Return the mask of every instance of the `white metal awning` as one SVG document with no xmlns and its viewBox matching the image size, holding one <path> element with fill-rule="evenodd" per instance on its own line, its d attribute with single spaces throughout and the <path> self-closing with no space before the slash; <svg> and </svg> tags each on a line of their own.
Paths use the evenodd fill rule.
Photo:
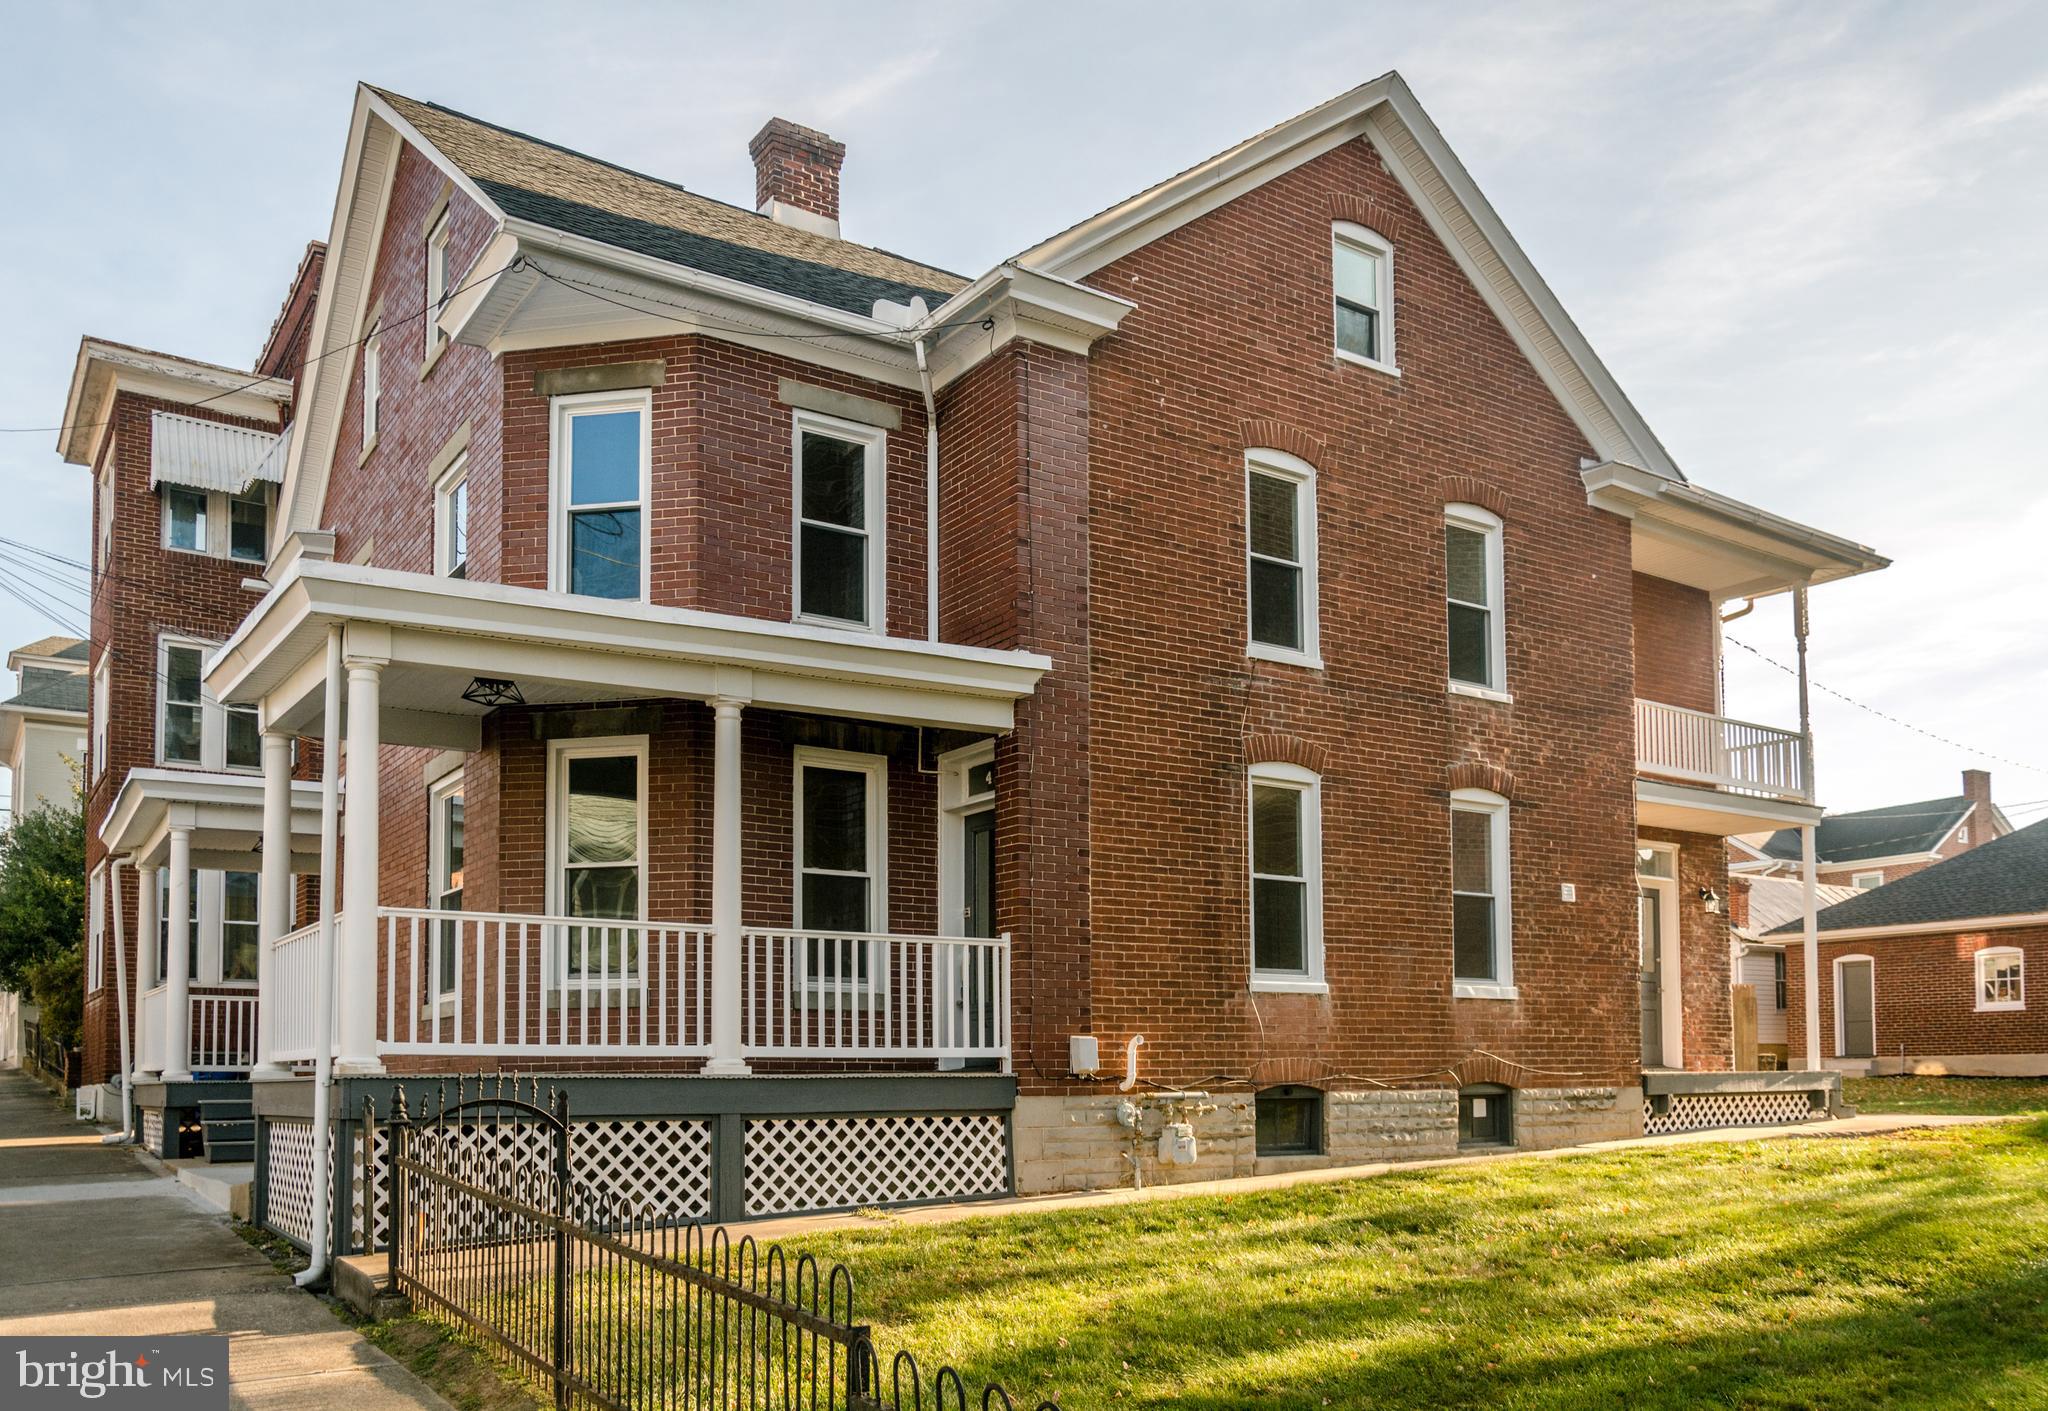
<svg viewBox="0 0 2048 1411">
<path fill-rule="evenodd" d="M 160 410 L 152 414 L 151 445 L 151 487 L 166 483 L 195 489 L 240 494 L 256 481 L 282 482 L 284 436 Z"/>
</svg>

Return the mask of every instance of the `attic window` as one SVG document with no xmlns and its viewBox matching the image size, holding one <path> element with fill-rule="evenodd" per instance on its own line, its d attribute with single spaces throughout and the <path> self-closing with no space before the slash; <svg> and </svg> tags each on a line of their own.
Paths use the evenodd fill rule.
<svg viewBox="0 0 2048 1411">
<path fill-rule="evenodd" d="M 425 241 L 425 313 L 427 354 L 430 359 L 447 342 L 447 335 L 438 324 L 438 316 L 449 292 L 450 248 L 450 216 L 445 209 L 431 227 Z"/>
<path fill-rule="evenodd" d="M 1381 237 L 1359 225 L 1341 221 L 1333 226 L 1333 281 L 1335 338 L 1338 357 L 1390 371 L 1394 371 L 1392 313 L 1392 246 Z"/>
</svg>

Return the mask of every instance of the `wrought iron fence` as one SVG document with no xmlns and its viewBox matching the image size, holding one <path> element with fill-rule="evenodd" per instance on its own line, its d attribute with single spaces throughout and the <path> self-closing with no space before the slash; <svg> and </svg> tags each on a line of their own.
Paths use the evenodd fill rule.
<svg viewBox="0 0 2048 1411">
<path fill-rule="evenodd" d="M 856 1321 L 853 1276 L 842 1264 L 829 1266 L 667 1211 L 634 1207 L 577 1179 L 567 1094 L 479 1083 L 472 1097 L 459 1079 L 452 1103 L 441 1089 L 430 1112 L 410 1117 L 402 1088 L 388 1127 L 389 1277 L 391 1287 L 435 1315 L 465 1324 L 552 1389 L 557 1408 L 583 1405 L 622 1411 L 919 1411 L 961 1411 L 1015 1407 L 1002 1387 L 989 1385 L 975 1398 L 958 1372 L 947 1366 L 928 1379 L 908 1352 L 897 1354 L 884 1377 L 870 1327 Z M 364 1150 L 374 1148 L 375 1107 L 366 1101 Z"/>
<path fill-rule="evenodd" d="M 25 1060 L 31 1072 L 40 1074 L 67 1089 L 79 1087 L 82 1081 L 82 1053 L 79 1049 L 66 1046 L 47 1034 L 39 1021 L 25 1022 L 23 1031 Z"/>
</svg>

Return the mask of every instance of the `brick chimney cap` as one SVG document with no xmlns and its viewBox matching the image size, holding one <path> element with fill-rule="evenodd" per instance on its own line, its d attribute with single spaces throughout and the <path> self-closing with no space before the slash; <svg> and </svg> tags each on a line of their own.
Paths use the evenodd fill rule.
<svg viewBox="0 0 2048 1411">
<path fill-rule="evenodd" d="M 779 117 L 769 119 L 749 142 L 748 149 L 750 156 L 758 160 L 763 149 L 777 141 L 782 141 L 814 152 L 834 162 L 842 161 L 846 150 L 844 145 L 823 132 Z"/>
</svg>

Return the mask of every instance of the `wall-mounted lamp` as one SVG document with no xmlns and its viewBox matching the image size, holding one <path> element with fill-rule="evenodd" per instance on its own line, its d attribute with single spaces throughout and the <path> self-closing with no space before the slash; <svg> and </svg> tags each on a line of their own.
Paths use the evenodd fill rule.
<svg viewBox="0 0 2048 1411">
<path fill-rule="evenodd" d="M 502 679 L 477 677 L 461 693 L 462 698 L 489 708 L 525 704 L 523 695 L 514 681 Z"/>
<path fill-rule="evenodd" d="M 1723 899 L 1712 887 L 1701 887 L 1698 892 L 1698 896 L 1705 910 L 1710 914 L 1720 914 L 1723 906 Z"/>
</svg>

